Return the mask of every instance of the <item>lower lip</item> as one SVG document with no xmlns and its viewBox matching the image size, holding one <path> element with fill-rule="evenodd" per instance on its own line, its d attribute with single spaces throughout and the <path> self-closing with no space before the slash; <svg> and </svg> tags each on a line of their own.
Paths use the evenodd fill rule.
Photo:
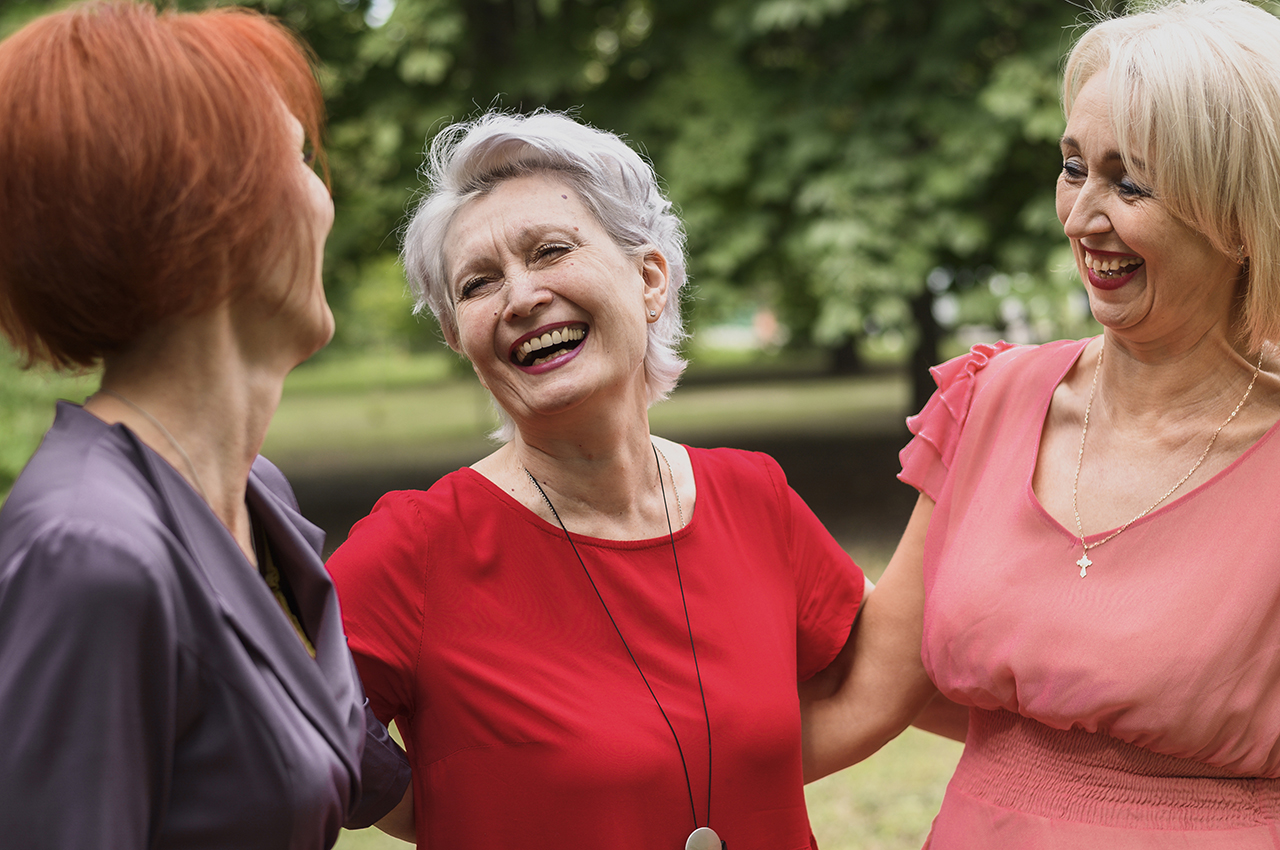
<svg viewBox="0 0 1280 850">
<path fill-rule="evenodd" d="M 1121 288 L 1129 282 L 1142 270 L 1143 266 L 1139 266 L 1138 268 L 1124 275 L 1116 277 L 1102 277 L 1096 274 L 1093 270 L 1086 267 L 1087 279 L 1091 286 L 1104 291 L 1112 291 Z"/>
<path fill-rule="evenodd" d="M 539 374 L 559 367 L 565 364 L 577 356 L 582 349 L 586 341 L 585 337 L 582 342 L 574 348 L 564 352 L 556 357 L 533 366 L 517 366 L 523 371 L 530 374 Z"/>
</svg>

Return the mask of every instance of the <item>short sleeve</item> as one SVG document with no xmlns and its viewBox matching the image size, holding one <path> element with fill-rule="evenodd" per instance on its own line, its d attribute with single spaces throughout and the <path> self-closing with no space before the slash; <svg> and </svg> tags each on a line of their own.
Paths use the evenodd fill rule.
<svg viewBox="0 0 1280 850">
<path fill-rule="evenodd" d="M 788 552 L 795 576 L 797 608 L 797 676 L 800 681 L 808 679 L 829 665 L 846 643 L 862 600 L 865 584 L 864 573 L 833 537 L 805 502 L 785 481 L 781 468 L 770 458 L 770 472 L 785 503 L 785 514 L 788 518 Z"/>
<path fill-rule="evenodd" d="M 930 371 L 938 387 L 921 412 L 905 420 L 914 438 L 900 451 L 901 472 L 898 478 L 936 501 L 944 484 L 971 406 L 977 376 L 1000 352 L 1017 347 L 1001 340 L 991 345 L 978 343 L 967 353 L 934 367 Z"/>
<path fill-rule="evenodd" d="M 83 850 L 147 846 L 159 820 L 168 791 L 174 743 L 173 715 L 179 653 L 172 600 L 156 555 L 114 529 L 78 523 L 47 529 L 0 568 L 0 789 L 0 834 L 6 847 L 72 847 Z"/>
<path fill-rule="evenodd" d="M 344 628 L 363 685 L 375 715 L 384 725 L 396 717 L 413 714 L 412 688 L 423 630 L 423 597 L 427 563 L 428 535 L 412 491 L 388 493 L 376 504 L 372 512 L 353 527 L 346 541 L 331 555 L 326 564 L 338 593 Z"/>
</svg>

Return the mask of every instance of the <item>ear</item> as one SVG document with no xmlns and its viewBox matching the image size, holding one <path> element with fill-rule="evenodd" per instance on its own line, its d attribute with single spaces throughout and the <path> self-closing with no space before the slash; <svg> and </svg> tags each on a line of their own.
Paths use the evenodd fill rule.
<svg viewBox="0 0 1280 850">
<path fill-rule="evenodd" d="M 643 295 L 648 322 L 654 322 L 660 317 L 667 302 L 669 279 L 669 267 L 664 254 L 656 248 L 651 246 L 641 255 L 640 271 L 643 284 Z"/>
</svg>

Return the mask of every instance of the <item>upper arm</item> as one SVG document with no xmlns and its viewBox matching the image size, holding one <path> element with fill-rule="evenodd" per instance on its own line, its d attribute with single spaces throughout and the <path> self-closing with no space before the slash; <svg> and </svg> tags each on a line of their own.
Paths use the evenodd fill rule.
<svg viewBox="0 0 1280 850">
<path fill-rule="evenodd" d="M 171 767 L 177 651 L 173 605 L 157 567 L 157 556 L 117 529 L 69 526 L 49 530 L 0 567 L 0 759 L 0 833 L 15 846 L 103 847 L 145 846 L 158 818 Z"/>
<path fill-rule="evenodd" d="M 787 485 L 779 467 L 769 458 L 770 471 L 775 477 L 774 484 L 783 502 L 787 550 L 785 554 L 793 576 L 796 610 L 796 671 L 798 681 L 807 680 L 828 665 L 846 641 L 860 605 L 865 597 L 866 580 L 863 572 L 798 494 Z"/>
<path fill-rule="evenodd" d="M 384 723 L 413 712 L 413 684 L 423 628 L 424 579 L 428 568 L 428 536 L 414 503 L 400 494 L 388 494 L 371 513 L 355 525 L 346 541 L 325 562 L 338 594 L 344 628 L 364 688 L 376 717 Z"/>
<path fill-rule="evenodd" d="M 921 651 L 924 600 L 923 579 L 924 542 L 935 503 L 921 493 L 905 532 L 884 574 L 864 604 L 847 644 L 828 668 L 802 694 L 806 781 L 815 779 L 865 758 L 908 726 L 937 692 L 922 666 Z"/>
</svg>

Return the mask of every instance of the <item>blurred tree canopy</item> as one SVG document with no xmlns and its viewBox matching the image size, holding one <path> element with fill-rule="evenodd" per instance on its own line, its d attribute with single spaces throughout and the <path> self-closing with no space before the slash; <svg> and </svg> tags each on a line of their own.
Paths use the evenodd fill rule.
<svg viewBox="0 0 1280 850">
<path fill-rule="evenodd" d="M 592 124 L 624 134 L 650 157 L 688 224 L 694 322 L 706 324 L 762 303 L 774 309 L 794 342 L 828 348 L 834 366 L 857 365 L 859 346 L 867 339 L 893 339 L 914 352 L 917 373 L 936 360 L 942 332 L 967 323 L 985 326 L 988 332 L 1045 337 L 1080 330 L 1088 314 L 1077 299 L 1052 201 L 1062 120 L 1057 97 L 1059 68 L 1082 10 L 1067 0 L 351 0 L 245 0 L 283 19 L 311 43 L 319 58 L 329 109 L 329 145 L 338 218 L 329 244 L 326 277 L 339 324 L 338 345 L 437 346 L 435 328 L 409 317 L 396 256 L 399 228 L 419 183 L 416 174 L 427 139 L 446 124 L 490 107 L 571 109 Z M 0 33 L 49 4 L 17 0 L 0 10 Z M 177 0 L 186 9 L 208 3 Z"/>
</svg>

